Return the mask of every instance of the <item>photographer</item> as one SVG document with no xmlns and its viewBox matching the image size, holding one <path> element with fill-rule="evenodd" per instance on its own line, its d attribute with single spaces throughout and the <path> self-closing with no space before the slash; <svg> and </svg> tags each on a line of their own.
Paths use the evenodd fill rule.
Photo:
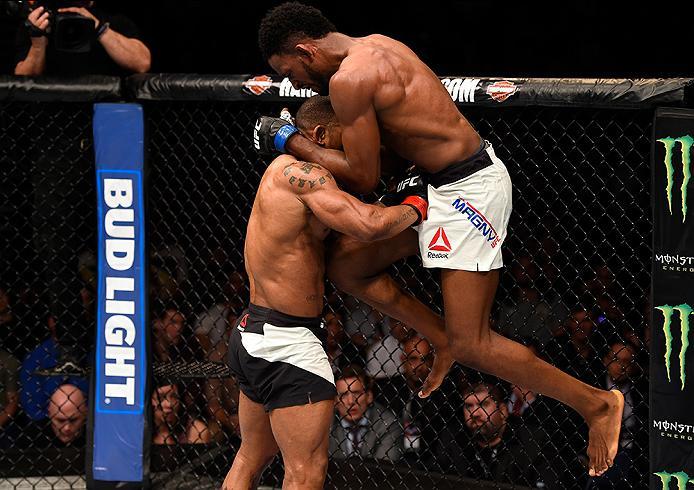
<svg viewBox="0 0 694 490">
<path fill-rule="evenodd" d="M 136 26 L 127 18 L 121 15 L 111 14 L 94 7 L 94 1 L 74 0 L 39 0 L 33 4 L 35 8 L 29 12 L 25 26 L 18 34 L 17 64 L 14 71 L 15 75 L 37 76 L 44 75 L 70 76 L 92 74 L 120 76 L 149 71 L 151 64 L 151 52 L 141 40 Z"/>
</svg>

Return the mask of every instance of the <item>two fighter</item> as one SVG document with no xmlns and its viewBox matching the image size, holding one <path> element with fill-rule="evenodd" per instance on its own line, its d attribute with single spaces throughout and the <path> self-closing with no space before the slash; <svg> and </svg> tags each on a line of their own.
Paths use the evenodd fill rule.
<svg viewBox="0 0 694 490">
<path fill-rule="evenodd" d="M 275 159 L 266 170 L 257 191 L 248 225 L 244 250 L 245 265 L 250 282 L 250 306 L 240 317 L 232 332 L 229 344 L 229 364 L 240 385 L 239 419 L 242 443 L 223 485 L 224 490 L 254 488 L 264 468 L 280 450 L 285 467 L 283 489 L 323 489 L 328 460 L 328 436 L 333 415 L 336 390 L 332 370 L 323 346 L 325 331 L 322 319 L 325 272 L 324 241 L 331 229 L 358 240 L 371 241 L 392 237 L 424 219 L 427 213 L 426 190 L 423 185 L 409 185 L 400 195 L 401 205 L 386 207 L 365 204 L 338 188 L 330 172 L 319 165 L 284 155 Z M 313 97 L 305 102 L 297 114 L 299 126 L 315 145 L 332 149 L 341 148 L 341 133 L 328 97 Z"/>
<path fill-rule="evenodd" d="M 428 184 L 429 216 L 418 227 L 370 244 L 345 236 L 332 248 L 327 267 L 328 275 L 338 287 L 421 332 L 433 343 L 437 353 L 434 371 L 419 396 L 427 396 L 450 367 L 451 356 L 463 364 L 562 401 L 582 415 L 589 427 L 589 475 L 602 475 L 612 464 L 617 451 L 624 399 L 618 391 L 603 391 L 578 381 L 535 356 L 529 349 L 490 330 L 489 318 L 502 264 L 501 248 L 511 210 L 511 183 L 505 167 L 491 148 L 460 113 L 435 74 L 406 45 L 380 34 L 356 38 L 341 33 L 315 8 L 291 1 L 270 10 L 261 23 L 259 38 L 262 54 L 278 74 L 288 77 L 296 88 L 310 88 L 320 93 L 328 93 L 341 130 L 343 151 L 323 147 L 282 119 L 264 118 L 256 128 L 260 149 L 284 152 L 317 165 L 353 192 L 369 192 L 377 185 L 386 159 L 382 159 L 382 144 L 401 158 L 404 166 L 414 162 Z M 385 271 L 392 262 L 419 252 L 425 267 L 440 269 L 446 322 L 417 300 L 402 291 Z"/>
</svg>

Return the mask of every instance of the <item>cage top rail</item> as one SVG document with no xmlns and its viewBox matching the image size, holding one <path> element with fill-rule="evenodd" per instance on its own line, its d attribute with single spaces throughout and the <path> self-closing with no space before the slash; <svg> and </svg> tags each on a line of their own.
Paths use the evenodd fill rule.
<svg viewBox="0 0 694 490">
<path fill-rule="evenodd" d="M 305 98 L 315 94 L 310 89 L 294 89 L 288 79 L 269 75 L 143 74 L 121 79 L 103 76 L 91 76 L 68 79 L 0 76 L 0 101 L 36 101 L 87 102 L 105 100 L 175 101 L 238 101 L 283 102 Z M 439 79 L 457 105 L 496 107 L 519 106 L 546 106 L 584 108 L 647 109 L 662 105 L 688 106 L 694 85 L 694 78 L 625 79 L 515 78 L 447 76 Z"/>
</svg>

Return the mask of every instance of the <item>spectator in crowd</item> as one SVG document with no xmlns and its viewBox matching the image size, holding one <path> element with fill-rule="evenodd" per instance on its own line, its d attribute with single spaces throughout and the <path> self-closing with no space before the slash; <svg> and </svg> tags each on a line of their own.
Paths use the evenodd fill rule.
<svg viewBox="0 0 694 490">
<path fill-rule="evenodd" d="M 159 312 L 155 317 L 153 327 L 153 344 L 152 348 L 155 360 L 159 362 L 176 362 L 198 360 L 203 358 L 199 351 L 197 342 L 191 340 L 185 335 L 186 319 L 182 312 L 174 305 L 160 306 L 154 308 L 154 310 Z"/>
<path fill-rule="evenodd" d="M 58 16 L 50 15 L 44 6 L 38 6 L 28 14 L 27 27 L 19 30 L 17 40 L 17 64 L 14 71 L 15 75 L 39 76 L 44 75 L 71 76 L 91 74 L 122 76 L 134 73 L 144 73 L 150 70 L 151 62 L 151 54 L 149 49 L 143 42 L 136 26 L 127 18 L 122 15 L 111 14 L 96 7 L 94 1 L 83 1 L 83 5 L 58 9 Z M 63 14 L 77 14 L 93 22 L 88 31 L 77 27 L 75 19 L 60 19 L 60 24 L 56 23 Z M 66 27 L 65 22 L 74 24 Z"/>
<path fill-rule="evenodd" d="M 29 304 L 22 303 L 20 299 L 12 296 L 9 289 L 0 285 L 0 336 L 2 348 L 16 359 L 23 359 L 29 351 L 36 346 L 36 337 L 37 331 L 41 331 L 42 336 L 46 327 L 41 325 L 40 312 L 44 309 L 38 305 L 38 299 L 32 294 L 26 294 L 28 300 L 36 300 Z"/>
<path fill-rule="evenodd" d="M 238 271 L 233 271 L 226 275 L 222 293 L 223 297 L 213 306 L 199 316 L 196 321 L 194 331 L 198 341 L 207 355 L 219 344 L 227 341 L 230 326 L 235 322 L 237 314 L 244 309 L 239 299 L 244 296 L 246 280 L 245 275 Z"/>
<path fill-rule="evenodd" d="M 221 438 L 225 431 L 229 437 L 236 438 L 240 436 L 240 431 L 238 411 L 239 403 L 239 386 L 234 377 L 225 378 L 210 378 L 205 382 L 204 395 L 209 416 L 209 428 Z M 218 343 L 216 348 L 210 350 L 207 356 L 207 360 L 213 362 L 224 363 L 227 357 L 229 337 L 229 331 Z M 233 325 L 236 319 L 236 314 L 229 311 L 228 325 Z"/>
<path fill-rule="evenodd" d="M 343 322 L 342 315 L 337 312 L 328 312 L 324 317 L 326 332 L 326 352 L 334 374 L 337 374 L 344 367 L 350 363 L 350 360 L 346 358 L 344 345 L 346 340 L 344 330 L 342 326 Z"/>
<path fill-rule="evenodd" d="M 632 474 L 634 469 L 634 458 L 639 451 L 638 447 L 645 448 L 647 443 L 647 430 L 642 426 L 641 422 L 648 419 L 647 401 L 643 397 L 648 395 L 648 386 L 643 384 L 637 387 L 635 382 L 640 381 L 640 367 L 637 363 L 637 352 L 633 345 L 618 339 L 612 339 L 604 350 L 602 360 L 605 367 L 605 374 L 603 385 L 606 389 L 618 389 L 623 393 L 625 401 L 619 450 L 615 458 L 614 464 L 602 477 L 592 479 L 588 488 L 592 489 L 613 488 L 632 488 L 627 482 L 638 480 L 638 475 Z"/>
<path fill-rule="evenodd" d="M 400 374 L 400 367 L 403 354 L 401 342 L 405 340 L 410 332 L 406 325 L 396 320 L 386 317 L 383 322 L 379 324 L 379 328 L 367 347 L 365 352 L 366 362 L 366 372 L 373 381 L 374 396 L 378 400 L 382 391 L 388 387 L 392 378 Z"/>
<path fill-rule="evenodd" d="M 55 319 L 49 315 L 47 321 L 50 336 L 26 356 L 22 363 L 20 371 L 20 403 L 23 410 L 30 419 L 36 421 L 45 419 L 48 415 L 48 403 L 51 396 L 61 385 L 66 383 L 75 386 L 83 392 L 88 392 L 88 384 L 86 378 L 61 376 L 44 376 L 34 373 L 38 370 L 44 370 L 53 368 L 58 364 L 59 352 L 56 336 L 56 326 Z"/>
<path fill-rule="evenodd" d="M 84 427 L 86 422 L 88 410 L 85 392 L 76 386 L 69 384 L 63 384 L 57 388 L 55 392 L 51 395 L 48 407 L 48 415 L 52 432 L 59 445 L 69 445 L 84 446 Z"/>
<path fill-rule="evenodd" d="M 401 445 L 403 434 L 395 416 L 391 411 L 374 402 L 369 379 L 364 370 L 359 365 L 348 365 L 340 374 L 336 381 L 337 394 L 336 415 L 330 437 L 330 456 L 340 459 L 352 457 L 370 458 L 395 462 L 400 459 Z"/>
<path fill-rule="evenodd" d="M 354 348 L 356 348 L 353 354 L 359 358 L 350 356 L 350 361 L 365 366 L 366 362 L 366 349 L 378 331 L 378 327 L 383 319 L 380 313 L 367 304 L 362 302 L 351 296 L 346 296 L 344 300 L 345 314 L 344 329 Z"/>
<path fill-rule="evenodd" d="M 169 384 L 157 387 L 152 393 L 151 402 L 153 409 L 154 431 L 152 443 L 162 445 L 208 443 L 213 439 L 214 435 L 203 420 L 186 417 L 181 414 L 182 405 L 180 399 L 180 390 L 178 386 Z"/>
<path fill-rule="evenodd" d="M 398 417 L 404 432 L 402 443 L 403 456 L 409 464 L 436 471 L 438 469 L 431 466 L 434 458 L 433 451 L 436 440 L 448 421 L 453 420 L 454 414 L 453 407 L 458 406 L 459 402 L 454 389 L 451 388 L 450 377 L 446 379 L 439 389 L 424 400 L 416 395 L 430 372 L 433 359 L 432 347 L 427 340 L 413 333 L 402 340 L 401 373 L 390 379 L 390 383 L 380 392 L 385 395 L 379 402 L 393 411 Z"/>
<path fill-rule="evenodd" d="M 595 316 L 581 306 L 577 306 L 571 312 L 569 318 L 565 321 L 564 326 L 558 333 L 542 350 L 542 355 L 557 367 L 580 380 L 593 386 L 601 384 L 600 379 L 603 368 L 598 352 L 593 341 L 593 336 L 596 329 Z M 600 317 L 596 318 L 600 323 L 600 327 L 607 330 L 612 329 L 606 319 Z"/>
<path fill-rule="evenodd" d="M 520 424 L 514 424 L 509 421 L 508 407 L 501 388 L 496 385 L 481 382 L 470 385 L 463 396 L 464 404 L 464 427 L 455 427 L 454 423 L 441 433 L 438 443 L 438 463 L 447 471 L 452 471 L 461 475 L 498 482 L 511 483 L 537 488 L 560 488 L 547 483 L 556 479 L 556 465 L 550 465 L 543 453 L 546 437 L 545 433 Z"/>
<path fill-rule="evenodd" d="M 514 283 L 512 294 L 507 296 L 501 307 L 497 321 L 498 329 L 507 336 L 512 338 L 516 336 L 532 337 L 538 340 L 543 345 L 551 339 L 552 331 L 568 313 L 558 300 L 553 304 L 549 304 L 538 289 L 538 283 L 540 276 L 540 271 L 537 266 L 529 256 L 524 255 L 517 258 L 512 268 Z"/>
<path fill-rule="evenodd" d="M 16 428 L 13 423 L 18 411 L 19 405 L 19 386 L 18 379 L 20 363 L 6 351 L 0 348 L 0 448 L 5 447 L 11 444 L 11 440 L 17 436 Z"/>
</svg>

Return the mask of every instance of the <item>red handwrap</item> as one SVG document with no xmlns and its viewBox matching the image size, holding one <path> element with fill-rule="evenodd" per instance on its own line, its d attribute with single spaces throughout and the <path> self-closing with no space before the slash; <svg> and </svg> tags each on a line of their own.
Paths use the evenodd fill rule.
<svg viewBox="0 0 694 490">
<path fill-rule="evenodd" d="M 423 198 L 419 196 L 413 195 L 407 197 L 402 201 L 401 205 L 408 205 L 412 207 L 419 215 L 419 220 L 414 224 L 418 224 L 427 218 L 428 202 Z"/>
</svg>

